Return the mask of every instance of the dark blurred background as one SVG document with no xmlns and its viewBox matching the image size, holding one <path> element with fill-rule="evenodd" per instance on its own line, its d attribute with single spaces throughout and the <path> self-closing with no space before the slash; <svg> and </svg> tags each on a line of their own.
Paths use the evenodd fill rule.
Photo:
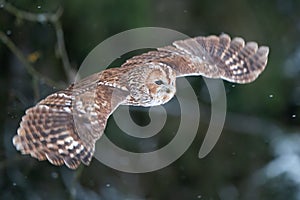
<svg viewBox="0 0 300 200">
<path fill-rule="evenodd" d="M 56 0 L 50 1 L 0 1 L 0 104 L 1 108 L 0 119 L 0 199 L 226 199 L 300 199 L 300 136 L 299 132 L 300 114 L 300 1 L 296 0 L 242 0 L 238 1 L 196 0 L 113 0 L 89 1 L 69 0 L 62 2 Z M 11 142 L 22 116 L 27 108 L 32 106 L 45 96 L 67 85 L 86 56 L 100 42 L 113 35 L 129 29 L 147 26 L 170 28 L 192 36 L 227 33 L 233 36 L 240 36 L 270 47 L 269 61 L 266 70 L 255 82 L 245 85 L 226 84 L 228 110 L 224 130 L 218 142 L 210 154 L 202 160 L 196 157 L 208 126 L 209 113 L 201 115 L 197 137 L 183 156 L 169 166 L 157 171 L 141 174 L 133 174 L 117 171 L 106 166 L 94 159 L 89 167 L 81 167 L 75 172 L 64 167 L 56 167 L 45 161 L 41 162 L 28 156 L 22 156 L 14 147 Z M 201 105 L 200 110 L 209 110 L 209 104 L 205 85 L 202 78 L 188 78 L 194 88 Z M 110 119 L 105 133 L 124 146 L 134 143 L 129 137 L 124 138 L 114 125 L 113 119 Z M 172 140 L 172 133 L 163 132 L 156 136 L 155 141 L 163 145 Z M 142 109 L 136 114 L 147 122 L 148 114 Z M 50 13 L 52 17 L 44 15 L 34 15 L 41 13 Z M 124 60 L 115 62 L 120 65 Z"/>
</svg>

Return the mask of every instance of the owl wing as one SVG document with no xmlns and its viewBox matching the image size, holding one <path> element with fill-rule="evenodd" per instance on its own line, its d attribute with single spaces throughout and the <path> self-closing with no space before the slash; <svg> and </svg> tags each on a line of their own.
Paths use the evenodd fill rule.
<svg viewBox="0 0 300 200">
<path fill-rule="evenodd" d="M 190 38 L 185 40 L 175 41 L 173 45 L 160 48 L 156 51 L 152 51 L 132 58 L 126 61 L 122 66 L 124 67 L 135 64 L 141 64 L 147 62 L 159 62 L 167 64 L 175 70 L 178 77 L 182 76 L 201 75 L 210 78 L 221 78 L 230 82 L 243 83 L 248 83 L 254 81 L 263 70 L 264 70 L 267 63 L 269 48 L 265 46 L 258 47 L 257 43 L 253 42 L 246 42 L 241 38 L 237 37 L 232 40 L 227 34 L 222 34 L 218 37 L 214 36 Z"/>
<path fill-rule="evenodd" d="M 28 109 L 23 117 L 18 130 L 17 131 L 18 135 L 14 136 L 13 143 L 22 154 L 29 154 L 33 157 L 39 160 L 44 160 L 48 159 L 53 165 L 61 165 L 66 164 L 67 168 L 76 169 L 82 161 L 87 166 L 90 162 L 94 152 L 96 140 L 100 138 L 105 128 L 108 117 L 116 108 L 121 103 L 126 99 L 127 91 L 123 91 L 115 88 L 106 83 L 101 82 L 101 73 L 97 73 L 77 83 L 72 85 L 68 88 L 50 95 L 33 107 Z"/>
</svg>

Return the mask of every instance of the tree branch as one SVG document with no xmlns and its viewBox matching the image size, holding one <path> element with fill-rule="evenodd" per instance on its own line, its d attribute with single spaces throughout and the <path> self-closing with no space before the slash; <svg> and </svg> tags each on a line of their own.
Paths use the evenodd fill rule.
<svg viewBox="0 0 300 200">
<path fill-rule="evenodd" d="M 4 0 L 2 1 L 3 9 L 5 10 L 18 18 L 34 22 L 38 22 L 41 23 L 58 21 L 62 14 L 62 8 L 60 8 L 55 12 L 57 13 L 42 13 L 38 14 L 32 13 L 25 11 L 19 9 L 15 7 L 11 4 Z"/>
<path fill-rule="evenodd" d="M 44 13 L 36 14 L 21 10 L 15 7 L 11 4 L 3 0 L 2 2 L 3 8 L 4 10 L 20 19 L 22 19 L 34 22 L 43 23 L 50 22 L 53 26 L 54 27 L 57 39 L 57 43 L 58 51 L 60 57 L 62 61 L 63 67 L 69 83 L 74 81 L 75 76 L 75 72 L 71 67 L 67 52 L 65 46 L 64 35 L 61 24 L 60 19 L 61 16 L 63 12 L 63 10 L 60 6 L 58 9 L 55 13 Z"/>
<path fill-rule="evenodd" d="M 31 76 L 40 80 L 46 84 L 52 87 L 62 88 L 62 84 L 58 84 L 52 80 L 44 76 L 34 69 L 34 67 L 28 62 L 26 58 L 23 54 L 21 50 L 11 41 L 9 37 L 7 37 L 5 33 L 1 31 L 0 32 L 0 41 L 2 41 L 13 53 L 21 62 L 25 67 L 27 71 Z"/>
</svg>

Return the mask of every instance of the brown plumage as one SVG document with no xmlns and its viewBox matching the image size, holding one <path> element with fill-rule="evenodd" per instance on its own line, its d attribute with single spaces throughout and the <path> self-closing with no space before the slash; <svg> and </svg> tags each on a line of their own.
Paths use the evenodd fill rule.
<svg viewBox="0 0 300 200">
<path fill-rule="evenodd" d="M 166 103 L 173 97 L 176 91 L 176 77 L 185 76 L 203 76 L 211 78 L 221 78 L 228 81 L 238 83 L 248 83 L 254 81 L 266 66 L 269 51 L 268 47 L 263 46 L 259 47 L 255 42 L 245 43 L 242 38 L 234 38 L 232 41 L 228 35 L 224 34 L 219 36 L 199 37 L 174 42 L 172 46 L 167 46 L 129 59 L 119 68 L 108 69 L 90 76 L 70 86 L 66 89 L 50 95 L 33 107 L 28 109 L 22 119 L 16 135 L 13 139 L 13 143 L 22 154 L 28 154 L 39 160 L 48 160 L 55 165 L 65 165 L 72 169 L 76 169 L 82 163 L 88 166 L 93 156 L 96 142 L 103 134 L 107 120 L 112 112 L 121 104 L 139 106 L 153 106 Z"/>
</svg>

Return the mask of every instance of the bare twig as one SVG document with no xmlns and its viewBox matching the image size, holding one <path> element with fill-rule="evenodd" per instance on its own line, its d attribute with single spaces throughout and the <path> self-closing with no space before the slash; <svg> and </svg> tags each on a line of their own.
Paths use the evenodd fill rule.
<svg viewBox="0 0 300 200">
<path fill-rule="evenodd" d="M 62 85 L 58 84 L 52 80 L 44 76 L 34 69 L 34 67 L 28 62 L 26 58 L 18 47 L 12 42 L 10 38 L 6 36 L 6 34 L 1 31 L 0 32 L 0 41 L 2 41 L 14 54 L 23 64 L 28 72 L 32 77 L 37 78 L 46 84 L 52 87 L 62 88 Z"/>
<path fill-rule="evenodd" d="M 71 67 L 68 56 L 65 46 L 64 35 L 61 24 L 59 20 L 62 14 L 63 10 L 61 7 L 54 13 L 42 13 L 36 14 L 21 10 L 15 7 L 11 4 L 5 1 L 3 1 L 3 9 L 20 19 L 22 19 L 34 22 L 44 23 L 49 22 L 53 24 L 56 33 L 57 41 L 58 52 L 60 57 L 62 61 L 63 67 L 69 83 L 74 81 L 75 76 L 75 72 L 74 71 Z"/>
<path fill-rule="evenodd" d="M 10 13 L 18 18 L 30 21 L 35 22 L 43 23 L 48 22 L 58 21 L 60 17 L 62 14 L 62 10 L 63 9 L 59 8 L 56 13 L 42 13 L 38 14 L 32 13 L 25 11 L 19 9 L 15 7 L 11 4 L 5 1 L 3 1 L 3 9 Z"/>
<path fill-rule="evenodd" d="M 33 78 L 33 85 L 34 97 L 35 101 L 41 100 L 40 99 L 40 92 L 38 82 L 38 78 L 34 77 Z"/>
<path fill-rule="evenodd" d="M 57 20 L 52 22 L 55 28 L 57 40 L 58 52 L 62 60 L 65 73 L 66 73 L 69 83 L 74 81 L 75 77 L 76 74 L 75 74 L 74 70 L 72 70 L 69 60 L 67 52 L 65 46 L 64 35 L 61 24 L 59 20 Z"/>
</svg>

